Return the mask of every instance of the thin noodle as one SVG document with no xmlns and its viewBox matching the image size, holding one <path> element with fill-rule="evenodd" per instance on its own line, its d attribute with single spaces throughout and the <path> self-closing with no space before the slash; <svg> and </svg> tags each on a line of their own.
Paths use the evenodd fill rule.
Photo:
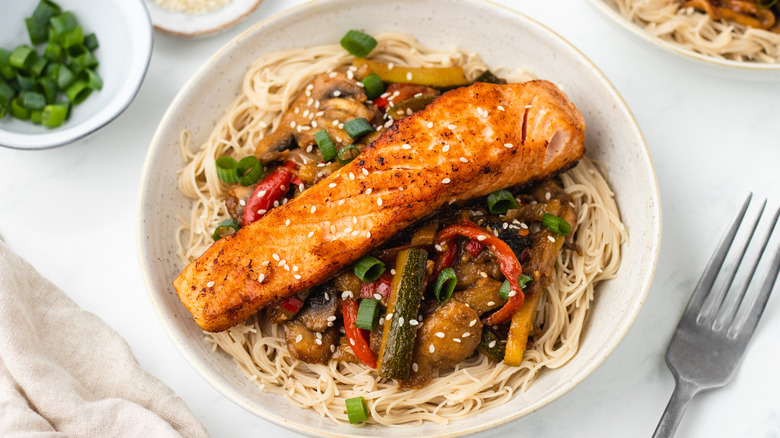
<svg viewBox="0 0 780 438">
<path fill-rule="evenodd" d="M 713 20 L 704 12 L 698 11 L 691 7 L 684 7 L 682 2 L 675 0 L 603 0 L 614 6 L 619 13 L 651 34 L 662 39 L 676 44 L 684 48 L 709 56 L 737 61 L 748 61 L 771 64 L 780 62 L 780 34 L 765 30 L 753 28 L 725 20 Z"/>
<path fill-rule="evenodd" d="M 423 388 L 414 390 L 401 389 L 396 381 L 377 378 L 376 372 L 361 364 L 333 361 L 326 364 L 306 364 L 290 358 L 280 326 L 256 315 L 222 333 L 207 333 L 205 340 L 229 355 L 262 391 L 286 395 L 294 405 L 313 410 L 339 424 L 348 424 L 344 400 L 363 395 L 371 412 L 371 423 L 412 426 L 428 422 L 443 424 L 504 404 L 516 394 L 525 391 L 543 369 L 561 367 L 577 352 L 584 320 L 597 281 L 613 277 L 619 265 L 621 244 L 626 238 L 610 189 L 593 161 L 584 158 L 576 168 L 562 175 L 563 186 L 572 196 L 579 219 L 576 232 L 576 242 L 584 252 L 581 258 L 566 250 L 558 258 L 554 282 L 541 301 L 537 318 L 543 329 L 537 334 L 519 367 L 496 364 L 483 355 L 478 354 L 443 372 Z M 210 231 L 228 216 L 223 199 L 227 186 L 218 180 L 213 160 L 224 155 L 239 157 L 251 154 L 257 141 L 277 127 L 283 112 L 314 74 L 348 66 L 352 60 L 336 45 L 271 53 L 257 59 L 246 74 L 241 94 L 222 117 L 206 142 L 194 153 L 190 152 L 190 134 L 182 133 L 181 146 L 186 165 L 180 172 L 179 185 L 182 193 L 193 200 L 190 217 L 183 220 L 178 232 L 179 252 L 183 262 L 191 262 L 212 243 Z M 487 68 L 475 54 L 455 50 L 434 51 L 421 46 L 408 35 L 386 34 L 378 36 L 379 44 L 371 58 L 413 66 L 463 66 L 470 79 L 478 75 Z M 531 76 L 522 71 L 503 73 L 516 81 L 529 80 Z"/>
</svg>

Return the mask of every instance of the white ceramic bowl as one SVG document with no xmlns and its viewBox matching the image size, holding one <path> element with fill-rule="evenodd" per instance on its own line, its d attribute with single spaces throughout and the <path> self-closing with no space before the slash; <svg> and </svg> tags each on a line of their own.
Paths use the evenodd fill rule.
<svg viewBox="0 0 780 438">
<path fill-rule="evenodd" d="M 659 248 L 660 232 L 660 210 L 657 186 L 650 158 L 639 128 L 623 100 L 599 70 L 571 45 L 541 25 L 513 11 L 480 0 L 403 0 L 383 3 L 354 0 L 324 0 L 300 6 L 258 24 L 235 39 L 208 61 L 181 90 L 161 121 L 147 156 L 139 193 L 137 226 L 140 264 L 153 305 L 173 343 L 197 371 L 228 398 L 256 415 L 301 433 L 330 436 L 452 436 L 483 430 L 527 414 L 556 399 L 582 381 L 610 354 L 631 326 L 649 289 Z M 201 144 L 208 132 L 237 94 L 244 73 L 254 59 L 264 52 L 337 42 L 348 29 L 357 27 L 371 33 L 394 30 L 412 34 L 428 46 L 446 48 L 456 45 L 480 53 L 488 65 L 527 69 L 562 86 L 585 117 L 587 154 L 605 163 L 630 238 L 623 248 L 623 261 L 617 278 L 600 285 L 584 329 L 580 351 L 569 363 L 559 369 L 544 371 L 526 393 L 497 408 L 444 427 L 429 423 L 415 428 L 349 427 L 336 425 L 312 411 L 297 409 L 282 396 L 260 392 L 227 356 L 212 352 L 203 339 L 203 334 L 179 300 L 171 282 L 183 267 L 177 256 L 174 237 L 178 223 L 175 217 L 188 215 L 190 202 L 177 191 L 177 170 L 183 165 L 178 146 L 180 129 L 190 128 L 194 144 Z"/>
<path fill-rule="evenodd" d="M 194 37 L 207 35 L 221 31 L 239 22 L 249 14 L 255 10 L 262 0 L 231 0 L 226 6 L 203 13 L 197 14 L 174 11 L 162 7 L 152 0 L 144 0 L 155 28 L 166 33 L 183 37 Z"/>
<path fill-rule="evenodd" d="M 613 3 L 607 0 L 590 0 L 595 6 L 621 28 L 653 47 L 660 50 L 674 55 L 703 67 L 707 70 L 726 77 L 747 80 L 780 80 L 780 63 L 774 64 L 769 64 L 753 62 L 741 62 L 714 57 L 695 52 L 669 41 L 664 40 L 649 33 L 619 13 Z"/>
<path fill-rule="evenodd" d="M 54 0 L 65 10 L 72 11 L 86 33 L 95 32 L 100 46 L 94 53 L 99 62 L 97 72 L 103 80 L 103 89 L 93 93 L 82 103 L 73 107 L 71 117 L 60 127 L 51 129 L 14 119 L 8 115 L 0 120 L 0 145 L 20 149 L 44 149 L 67 144 L 91 134 L 114 119 L 126 109 L 134 98 L 144 78 L 152 52 L 152 27 L 146 10 L 140 0 Z M 0 47 L 11 49 L 22 44 L 30 44 L 24 19 L 32 15 L 38 1 L 23 1 L 3 2 L 3 11 L 0 15 Z"/>
</svg>

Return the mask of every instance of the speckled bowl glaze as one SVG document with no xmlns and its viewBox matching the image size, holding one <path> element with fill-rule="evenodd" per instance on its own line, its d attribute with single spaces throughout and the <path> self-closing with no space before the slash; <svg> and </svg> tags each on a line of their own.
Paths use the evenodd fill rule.
<svg viewBox="0 0 780 438">
<path fill-rule="evenodd" d="M 591 0 L 592 4 L 607 16 L 616 24 L 645 43 L 658 50 L 675 55 L 686 62 L 692 62 L 700 67 L 705 71 L 730 78 L 742 80 L 773 81 L 780 80 L 780 64 L 768 64 L 752 62 L 742 62 L 718 58 L 695 52 L 669 41 L 664 40 L 649 33 L 619 13 L 613 2 L 606 0 Z"/>
<path fill-rule="evenodd" d="M 405 0 L 379 3 L 356 0 L 324 0 L 303 5 L 257 24 L 221 49 L 189 81 L 170 106 L 156 131 L 146 161 L 139 191 L 137 236 L 140 262 L 149 294 L 157 313 L 172 342 L 198 372 L 227 397 L 254 414 L 300 433 L 325 436 L 385 436 L 404 437 L 455 436 L 484 430 L 528 414 L 566 393 L 596 369 L 620 342 L 636 318 L 651 284 L 659 247 L 661 218 L 657 184 L 649 155 L 640 131 L 626 104 L 605 77 L 587 58 L 556 34 L 524 16 L 491 3 L 475 0 Z M 178 192 L 176 170 L 183 166 L 178 144 L 179 134 L 184 127 L 191 131 L 194 144 L 200 144 L 237 94 L 245 71 L 259 54 L 282 49 L 334 43 L 350 28 L 360 28 L 368 32 L 399 31 L 413 35 L 430 47 L 448 48 L 454 45 L 479 53 L 490 66 L 526 69 L 561 86 L 587 120 L 586 141 L 588 155 L 605 163 L 630 238 L 623 248 L 623 262 L 617 277 L 600 285 L 584 328 L 580 350 L 570 362 L 559 369 L 544 371 L 528 390 L 504 405 L 443 427 L 432 423 L 410 428 L 388 428 L 375 425 L 357 428 L 337 425 L 313 412 L 296 408 L 282 396 L 263 393 L 225 355 L 211 352 L 190 314 L 179 301 L 171 282 L 183 267 L 176 254 L 175 232 L 178 225 L 176 218 L 188 214 L 190 201 Z"/>
<path fill-rule="evenodd" d="M 73 108 L 70 119 L 58 128 L 51 129 L 7 116 L 0 119 L 0 146 L 21 149 L 44 149 L 65 145 L 94 133 L 120 115 L 133 101 L 144 79 L 152 54 L 153 31 L 149 17 L 141 0 L 56 0 L 64 10 L 72 11 L 85 31 L 96 33 L 100 46 L 94 54 L 100 63 L 97 70 L 104 83 L 102 90 L 92 93 L 88 99 Z M 32 15 L 38 1 L 3 1 L 3 11 L 0 15 L 0 47 L 12 48 L 22 44 L 30 44 L 24 18 Z"/>
</svg>

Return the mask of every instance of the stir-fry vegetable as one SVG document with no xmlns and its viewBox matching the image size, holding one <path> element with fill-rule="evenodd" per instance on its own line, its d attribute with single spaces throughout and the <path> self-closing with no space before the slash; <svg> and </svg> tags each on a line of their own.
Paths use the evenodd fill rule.
<svg viewBox="0 0 780 438">
<path fill-rule="evenodd" d="M 342 301 L 342 311 L 345 333 L 349 341 L 351 347 L 356 357 L 363 363 L 372 368 L 377 368 L 377 363 L 376 358 L 370 348 L 368 338 L 368 331 L 360 328 L 355 325 L 359 308 L 359 303 L 354 299 L 346 299 Z"/>
<path fill-rule="evenodd" d="M 385 82 L 396 83 L 411 83 L 440 88 L 463 86 L 470 84 L 470 82 L 466 77 L 463 68 L 459 66 L 453 67 L 415 67 L 391 65 L 376 61 L 364 59 L 359 57 L 354 60 L 353 65 L 357 67 L 366 65 Z"/>
<path fill-rule="evenodd" d="M 249 199 L 244 209 L 241 226 L 246 226 L 260 219 L 269 209 L 273 208 L 275 202 L 279 201 L 288 192 L 293 175 L 291 169 L 295 169 L 298 166 L 292 162 L 287 162 L 267 176 L 262 182 L 257 185 Z"/>
</svg>

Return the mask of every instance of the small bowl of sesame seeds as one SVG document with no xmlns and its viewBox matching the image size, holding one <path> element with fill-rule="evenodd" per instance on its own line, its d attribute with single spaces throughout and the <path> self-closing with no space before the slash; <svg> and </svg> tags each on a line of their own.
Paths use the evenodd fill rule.
<svg viewBox="0 0 780 438">
<path fill-rule="evenodd" d="M 206 35 L 221 31 L 238 22 L 255 10 L 262 0 L 144 0 L 155 28 L 163 32 L 183 37 L 194 37 Z"/>
</svg>

